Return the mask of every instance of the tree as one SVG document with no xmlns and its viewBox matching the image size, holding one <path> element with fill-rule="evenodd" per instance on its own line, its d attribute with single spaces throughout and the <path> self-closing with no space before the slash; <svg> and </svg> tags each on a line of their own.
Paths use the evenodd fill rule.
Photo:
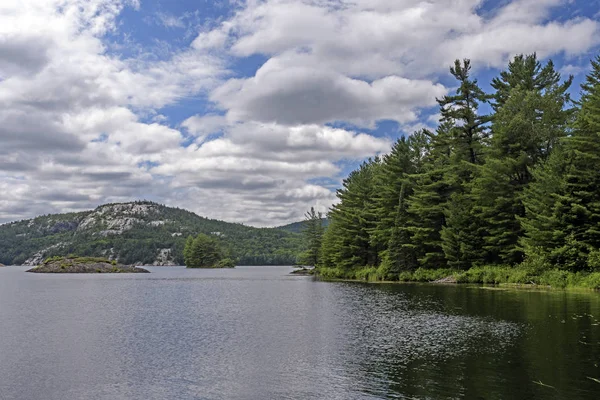
<svg viewBox="0 0 600 400">
<path fill-rule="evenodd" d="M 562 141 L 560 156 L 552 160 L 551 168 L 541 169 L 525 199 L 527 214 L 522 221 L 527 236 L 523 241 L 529 256 L 535 256 L 543 252 L 548 261 L 563 268 L 575 271 L 599 268 L 597 262 L 600 245 L 600 185 L 600 109 L 600 56 L 592 64 L 592 70 L 582 86 L 581 107 L 576 117 L 573 132 Z M 550 198 L 552 202 L 549 206 L 551 213 L 540 209 L 540 204 L 544 204 L 544 195 Z"/>
<path fill-rule="evenodd" d="M 492 118 L 488 115 L 479 115 L 479 105 L 488 102 L 491 98 L 478 85 L 477 80 L 470 78 L 471 65 L 469 60 L 456 60 L 450 71 L 460 85 L 454 95 L 438 99 L 443 122 L 449 125 L 447 139 L 449 154 L 449 162 L 443 172 L 443 180 L 451 187 L 451 194 L 443 210 L 445 219 L 441 229 L 442 246 L 446 259 L 452 267 L 464 269 L 479 261 L 481 257 L 481 236 L 478 222 L 473 214 L 474 200 L 470 192 L 470 185 L 478 166 L 483 163 L 484 150 L 489 136 L 489 123 Z"/>
<path fill-rule="evenodd" d="M 382 263 L 388 273 L 385 274 L 393 278 L 403 271 L 410 271 L 415 270 L 418 266 L 418 261 L 415 252 L 414 246 L 411 245 L 411 240 L 410 233 L 405 224 L 408 220 L 407 204 L 406 197 L 406 189 L 409 182 L 404 182 L 401 188 L 396 213 L 396 220 L 392 230 L 387 250 L 383 257 Z"/>
<path fill-rule="evenodd" d="M 220 245 L 217 239 L 205 234 L 200 234 L 192 240 L 188 238 L 184 252 L 184 259 L 185 263 L 188 268 L 211 268 L 218 267 L 220 262 L 224 259 L 224 255 Z"/>
<path fill-rule="evenodd" d="M 301 257 L 301 263 L 315 266 L 319 265 L 324 229 L 323 224 L 323 216 L 321 212 L 316 212 L 313 206 L 309 211 L 305 213 L 305 219 L 303 231 L 304 239 L 306 244 L 307 250 Z"/>
<path fill-rule="evenodd" d="M 343 182 L 343 187 L 336 192 L 340 202 L 333 206 L 328 216 L 331 225 L 328 229 L 323 242 L 323 252 L 325 259 L 325 265 L 347 269 L 358 267 L 379 265 L 379 255 L 377 249 L 371 245 L 370 235 L 376 224 L 376 216 L 374 208 L 375 187 L 373 178 L 382 162 L 377 158 L 362 164 L 358 170 L 352 172 Z M 335 237 L 331 236 L 335 233 Z"/>
<path fill-rule="evenodd" d="M 410 237 L 410 241 L 402 245 L 417 258 L 419 265 L 428 268 L 441 268 L 446 266 L 446 260 L 442 246 L 441 232 L 446 223 L 445 208 L 450 196 L 454 190 L 451 183 L 446 179 L 447 172 L 450 167 L 451 143 L 451 130 L 454 126 L 448 122 L 443 122 L 438 128 L 435 135 L 431 134 L 425 150 L 426 155 L 421 172 L 410 175 L 411 194 L 406 201 L 406 220 L 403 225 Z"/>
<path fill-rule="evenodd" d="M 408 137 L 402 136 L 393 146 L 391 152 L 383 157 L 380 167 L 374 177 L 374 184 L 377 189 L 374 193 L 373 205 L 376 218 L 374 229 L 370 232 L 371 246 L 379 252 L 387 251 L 394 231 L 406 223 L 404 218 L 397 215 L 398 207 L 402 197 L 405 207 L 407 197 L 411 195 L 412 188 L 409 182 L 410 175 L 421 171 L 429 139 L 432 133 L 424 129 L 413 133 Z M 405 191 L 401 197 L 401 190 Z"/>
<path fill-rule="evenodd" d="M 496 111 L 493 120 L 491 145 L 487 152 L 485 164 L 478 170 L 477 177 L 471 186 L 472 194 L 476 200 L 474 212 L 482 225 L 480 231 L 483 237 L 484 262 L 494 264 L 517 264 L 523 260 L 523 252 L 518 242 L 523 234 L 518 218 L 522 218 L 526 213 L 521 199 L 523 191 L 532 180 L 531 169 L 547 158 L 560 139 L 567 134 L 573 111 L 569 106 L 570 98 L 567 91 L 571 85 L 572 77 L 560 84 L 560 74 L 555 71 L 551 61 L 542 67 L 535 54 L 526 56 L 520 55 L 510 62 L 507 70 L 501 72 L 500 77 L 493 80 L 492 85 L 496 90 L 494 107 Z"/>
<path fill-rule="evenodd" d="M 456 159 L 457 165 L 461 160 L 473 164 L 481 164 L 484 144 L 489 135 L 487 125 L 493 119 L 488 115 L 479 115 L 478 110 L 480 104 L 488 102 L 490 98 L 478 85 L 477 80 L 470 78 L 471 66 L 470 60 L 466 59 L 462 61 L 456 60 L 454 66 L 449 69 L 451 73 L 460 84 L 454 95 L 444 97 L 438 101 L 442 118 L 441 122 L 453 123 L 452 136 L 452 151 Z"/>
</svg>

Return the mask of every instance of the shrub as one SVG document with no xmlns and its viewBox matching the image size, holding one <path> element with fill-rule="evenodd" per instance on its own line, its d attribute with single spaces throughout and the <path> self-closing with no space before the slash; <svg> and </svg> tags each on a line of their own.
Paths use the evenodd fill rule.
<svg viewBox="0 0 600 400">
<path fill-rule="evenodd" d="M 218 268 L 234 268 L 236 267 L 236 263 L 233 259 L 227 258 L 225 258 L 221 260 L 216 264 L 217 269 Z"/>
</svg>

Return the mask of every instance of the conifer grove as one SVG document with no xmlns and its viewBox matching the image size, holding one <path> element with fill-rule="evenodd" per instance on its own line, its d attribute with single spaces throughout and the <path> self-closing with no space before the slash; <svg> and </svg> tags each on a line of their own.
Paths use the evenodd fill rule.
<svg viewBox="0 0 600 400">
<path fill-rule="evenodd" d="M 543 63 L 534 54 L 516 56 L 491 84 L 491 93 L 485 93 L 474 78 L 470 60 L 457 61 L 449 70 L 456 80 L 455 93 L 438 99 L 440 118 L 436 131 L 422 130 L 398 140 L 389 154 L 365 162 L 345 179 L 337 194 L 339 201 L 328 214 L 330 225 L 323 237 L 319 267 L 323 275 L 354 278 L 401 279 L 403 275 L 419 270 L 467 271 L 479 268 L 496 268 L 503 271 L 533 268 L 539 273 L 548 270 L 576 273 L 600 272 L 600 57 L 594 60 L 576 102 L 571 97 L 573 77 L 562 78 L 551 61 Z"/>
</svg>

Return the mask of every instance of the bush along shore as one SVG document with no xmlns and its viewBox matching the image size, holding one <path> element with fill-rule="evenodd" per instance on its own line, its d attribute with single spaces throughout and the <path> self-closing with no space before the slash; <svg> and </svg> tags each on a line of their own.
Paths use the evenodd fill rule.
<svg viewBox="0 0 600 400">
<path fill-rule="evenodd" d="M 521 266 L 517 267 L 505 266 L 484 266 L 480 267 L 474 267 L 468 270 L 442 269 L 430 269 L 420 268 L 414 271 L 407 271 L 396 274 L 391 274 L 382 268 L 369 267 L 346 270 L 339 268 L 318 268 L 317 277 L 324 280 L 346 280 L 367 282 L 430 283 L 472 284 L 503 285 L 560 289 L 585 289 L 600 290 L 600 272 L 573 272 L 556 269 L 549 269 L 532 266 Z"/>
<path fill-rule="evenodd" d="M 27 271 L 35 273 L 149 273 L 147 270 L 133 266 L 119 264 L 115 261 L 102 258 L 92 257 L 79 257 L 75 256 L 61 257 L 56 256 L 46 259 L 42 264 Z"/>
</svg>

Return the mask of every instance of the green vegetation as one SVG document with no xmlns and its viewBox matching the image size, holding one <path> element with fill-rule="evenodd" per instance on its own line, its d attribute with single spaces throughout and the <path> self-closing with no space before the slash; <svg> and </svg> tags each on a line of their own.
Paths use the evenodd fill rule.
<svg viewBox="0 0 600 400">
<path fill-rule="evenodd" d="M 191 236 L 187 238 L 186 244 L 184 250 L 184 261 L 187 268 L 231 268 L 235 267 L 235 262 L 229 258 L 225 258 L 223 250 L 218 240 L 215 238 L 205 234 L 198 234 L 195 238 Z"/>
<path fill-rule="evenodd" d="M 355 280 L 369 282 L 420 282 L 424 283 L 440 281 L 454 283 L 486 284 L 531 285 L 563 289 L 572 288 L 600 289 L 600 273 L 572 272 L 556 269 L 540 269 L 523 267 L 497 266 L 487 266 L 483 267 L 474 267 L 467 270 L 439 269 L 433 269 L 419 268 L 413 271 L 404 271 L 391 277 L 384 269 L 372 267 L 348 270 L 337 268 L 319 268 L 319 275 L 323 280 Z"/>
<path fill-rule="evenodd" d="M 456 282 L 530 284 L 558 287 L 582 287 L 600 289 L 600 127 L 600 56 L 592 64 L 592 70 L 582 88 L 581 101 L 573 102 L 568 93 L 573 77 L 563 80 L 551 61 L 542 66 L 534 54 L 516 56 L 492 83 L 493 93 L 485 93 L 471 76 L 471 62 L 457 60 L 450 71 L 456 80 L 456 93 L 438 100 L 441 118 L 436 133 L 424 130 L 398 140 L 388 155 L 370 160 L 351 173 L 338 191 L 339 202 L 328 214 L 329 227 L 324 235 L 318 271 L 322 278 L 391 281 L 433 281 L 446 278 Z M 481 112 L 483 103 L 493 112 L 488 115 Z"/>
<path fill-rule="evenodd" d="M 312 207 L 305 215 L 305 219 L 302 232 L 307 249 L 300 257 L 299 263 L 305 265 L 316 266 L 319 262 L 322 243 L 322 239 L 324 231 L 322 213 L 315 211 L 314 207 Z"/>
<path fill-rule="evenodd" d="M 38 266 L 27 271 L 37 273 L 140 273 L 149 271 L 131 266 L 117 264 L 113 259 L 113 261 L 100 257 L 81 257 L 74 255 L 70 255 L 65 257 L 56 256 L 50 257 L 45 260 Z"/>
<path fill-rule="evenodd" d="M 160 259 L 161 252 L 167 253 L 169 262 L 180 265 L 184 263 L 183 251 L 187 237 L 202 233 L 215 237 L 237 265 L 293 265 L 297 263 L 298 257 L 305 249 L 301 234 L 282 229 L 252 227 L 204 218 L 188 211 L 145 201 L 131 203 L 108 204 L 87 212 L 41 216 L 34 219 L 0 225 L 0 262 L 7 265 L 19 265 L 38 254 L 41 258 L 73 254 L 109 257 L 123 264 L 152 264 Z"/>
</svg>

